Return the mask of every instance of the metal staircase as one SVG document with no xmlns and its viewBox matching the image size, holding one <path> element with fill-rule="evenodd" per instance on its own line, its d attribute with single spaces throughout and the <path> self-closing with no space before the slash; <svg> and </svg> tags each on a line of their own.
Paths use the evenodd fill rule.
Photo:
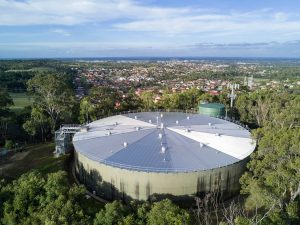
<svg viewBox="0 0 300 225">
<path fill-rule="evenodd" d="M 55 143 L 56 145 L 54 153 L 56 157 L 60 157 L 59 156 L 67 153 L 71 150 L 73 146 L 72 143 L 72 139 L 75 133 L 80 132 L 78 131 L 86 130 L 88 126 L 84 126 L 76 124 L 65 124 L 61 126 L 60 129 L 55 132 Z"/>
</svg>

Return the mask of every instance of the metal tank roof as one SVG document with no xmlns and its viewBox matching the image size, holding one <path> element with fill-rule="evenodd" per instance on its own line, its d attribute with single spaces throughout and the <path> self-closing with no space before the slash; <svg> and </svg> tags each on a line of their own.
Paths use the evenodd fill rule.
<svg viewBox="0 0 300 225">
<path fill-rule="evenodd" d="M 237 162 L 247 157 L 254 151 L 256 144 L 251 138 L 248 130 L 238 125 L 225 120 L 220 119 L 197 114 L 190 114 L 179 112 L 141 112 L 139 113 L 132 113 L 108 117 L 91 123 L 87 132 L 79 132 L 74 135 L 73 142 L 76 151 L 93 160 L 109 165 L 121 168 L 133 170 L 153 172 L 182 172 L 206 170 L 226 166 Z"/>
</svg>

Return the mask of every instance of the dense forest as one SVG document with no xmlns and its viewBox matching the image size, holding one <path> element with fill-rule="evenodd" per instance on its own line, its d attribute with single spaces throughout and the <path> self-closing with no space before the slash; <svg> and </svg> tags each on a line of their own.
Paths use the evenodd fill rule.
<svg viewBox="0 0 300 225">
<path fill-rule="evenodd" d="M 249 91 L 245 89 L 240 90 L 236 99 L 234 108 L 230 110 L 227 93 L 213 96 L 194 88 L 178 93 L 174 93 L 167 89 L 163 92 L 161 102 L 153 103 L 153 92 L 145 92 L 138 96 L 133 88 L 125 95 L 107 87 L 97 87 L 91 88 L 86 96 L 79 101 L 75 96 L 72 81 L 74 74 L 62 65 L 42 71 L 31 70 L 32 66 L 22 62 L 19 66 L 7 71 L 12 66 L 8 63 L 1 66 L 0 73 L 1 84 L 0 93 L 0 145 L 10 149 L 18 142 L 34 143 L 52 141 L 54 132 L 62 123 L 86 123 L 102 117 L 129 110 L 137 110 L 176 109 L 187 110 L 196 109 L 200 101 L 217 102 L 223 103 L 230 112 L 231 116 L 252 128 L 252 136 L 257 140 L 258 148 L 251 156 L 247 171 L 240 180 L 241 188 L 240 200 L 233 200 L 224 204 L 216 198 L 212 192 L 210 196 L 195 199 L 195 203 L 183 209 L 169 200 L 165 200 L 157 202 L 132 202 L 128 204 L 116 201 L 106 204 L 105 207 L 96 212 L 89 207 L 84 207 L 86 199 L 84 186 L 69 185 L 67 172 L 59 171 L 54 173 L 42 174 L 38 171 L 31 171 L 12 181 L 1 180 L 0 185 L 0 224 L 103 224 L 107 225 L 118 224 L 147 224 L 151 225 L 172 224 L 220 224 L 224 225 L 281 224 L 300 225 L 300 96 L 295 92 L 284 89 Z M 33 104 L 20 112 L 16 113 L 11 110 L 13 102 L 7 90 L 17 91 L 24 88 L 33 99 Z M 35 62 L 34 67 L 49 67 L 49 62 Z M 16 130 L 22 130 L 23 135 L 21 137 Z"/>
</svg>

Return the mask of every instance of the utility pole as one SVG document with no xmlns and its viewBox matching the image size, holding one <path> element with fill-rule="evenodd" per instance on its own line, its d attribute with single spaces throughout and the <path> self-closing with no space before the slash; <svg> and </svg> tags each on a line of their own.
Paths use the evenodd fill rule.
<svg viewBox="0 0 300 225">
<path fill-rule="evenodd" d="M 253 74 L 252 76 L 248 78 L 248 86 L 250 90 L 252 90 L 253 84 Z"/>
<path fill-rule="evenodd" d="M 246 75 L 244 78 L 244 86 L 247 86 L 248 84 L 248 79 Z"/>
<path fill-rule="evenodd" d="M 231 89 L 231 93 L 228 94 L 228 98 L 230 98 L 230 106 L 231 116 L 232 118 L 233 110 L 233 103 L 236 97 L 235 90 L 239 89 L 239 84 L 233 83 L 235 84 L 228 84 L 228 89 Z"/>
</svg>

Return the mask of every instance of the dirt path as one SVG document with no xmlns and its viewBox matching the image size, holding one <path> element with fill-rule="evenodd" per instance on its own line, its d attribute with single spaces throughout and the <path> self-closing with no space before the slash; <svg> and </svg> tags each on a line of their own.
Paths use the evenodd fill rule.
<svg viewBox="0 0 300 225">
<path fill-rule="evenodd" d="M 17 153 L 12 156 L 11 156 L 9 160 L 12 161 L 17 161 L 22 160 L 31 152 L 29 149 L 28 151 L 22 152 Z"/>
<path fill-rule="evenodd" d="M 8 171 L 12 168 L 19 162 L 25 158 L 31 151 L 29 150 L 25 152 L 19 152 L 14 154 L 10 156 L 6 159 L 2 159 L 0 163 L 0 176 L 3 177 L 11 177 L 9 173 L 6 171 Z"/>
<path fill-rule="evenodd" d="M 1 164 L 0 165 L 0 172 L 1 174 L 1 170 L 9 169 L 10 167 L 14 166 L 14 165 L 16 162 L 17 161 L 23 160 L 30 152 L 30 149 L 29 151 L 23 152 L 19 152 L 14 154 L 6 159 L 2 160 Z"/>
</svg>

